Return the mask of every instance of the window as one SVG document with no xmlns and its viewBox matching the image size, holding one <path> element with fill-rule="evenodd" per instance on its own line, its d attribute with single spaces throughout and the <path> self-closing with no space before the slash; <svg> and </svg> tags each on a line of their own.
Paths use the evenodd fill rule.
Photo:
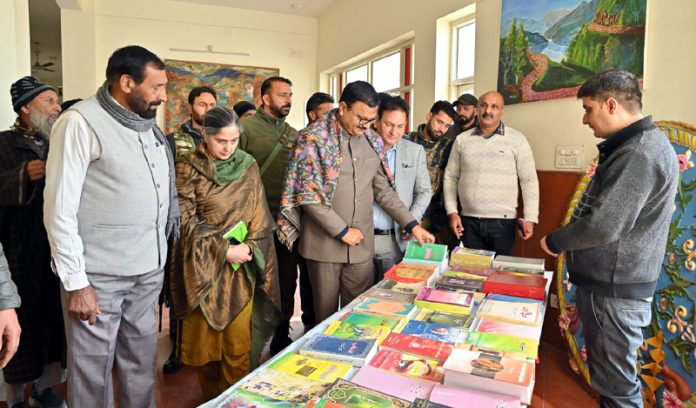
<svg viewBox="0 0 696 408">
<path fill-rule="evenodd" d="M 460 95 L 466 93 L 474 94 L 475 38 L 475 21 L 468 19 L 455 22 L 452 26 L 452 64 L 450 78 L 450 93 L 451 99 L 455 99 Z"/>
<path fill-rule="evenodd" d="M 340 93 L 344 85 L 357 80 L 362 80 L 371 83 L 377 92 L 382 92 L 403 97 L 408 104 L 412 107 L 413 95 L 413 44 L 408 44 L 395 48 L 391 48 L 385 52 L 381 52 L 330 75 L 330 92 L 337 102 L 340 98 Z"/>
</svg>

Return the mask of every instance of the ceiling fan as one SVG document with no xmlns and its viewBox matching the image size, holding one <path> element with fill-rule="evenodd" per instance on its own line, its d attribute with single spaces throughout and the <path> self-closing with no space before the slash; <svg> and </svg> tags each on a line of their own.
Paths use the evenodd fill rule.
<svg viewBox="0 0 696 408">
<path fill-rule="evenodd" d="M 50 68 L 56 64 L 50 61 L 45 63 L 41 64 L 39 58 L 40 55 L 39 42 L 34 42 L 35 47 L 34 48 L 35 61 L 31 68 L 36 71 L 40 70 L 50 72 L 55 72 L 55 69 Z"/>
</svg>

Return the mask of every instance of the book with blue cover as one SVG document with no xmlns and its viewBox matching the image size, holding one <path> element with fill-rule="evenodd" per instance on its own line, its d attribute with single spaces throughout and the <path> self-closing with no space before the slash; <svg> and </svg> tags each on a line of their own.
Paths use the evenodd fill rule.
<svg viewBox="0 0 696 408">
<path fill-rule="evenodd" d="M 409 320 L 406 324 L 400 331 L 400 333 L 414 336 L 424 338 L 452 343 L 456 343 L 461 335 L 461 329 L 459 328 L 435 323 L 431 323 L 415 320 Z"/>
<path fill-rule="evenodd" d="M 301 347 L 299 353 L 305 355 L 316 358 L 348 363 L 354 366 L 360 367 L 364 365 L 375 349 L 376 339 L 370 339 L 361 340 L 351 339 L 346 339 L 323 335 L 318 336 L 308 339 L 306 343 Z"/>
</svg>

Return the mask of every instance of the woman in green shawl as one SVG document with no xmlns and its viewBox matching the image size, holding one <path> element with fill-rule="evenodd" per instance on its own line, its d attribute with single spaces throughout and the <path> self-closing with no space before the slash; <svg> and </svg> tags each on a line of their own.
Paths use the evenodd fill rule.
<svg viewBox="0 0 696 408">
<path fill-rule="evenodd" d="M 203 119 L 204 143 L 193 153 L 176 164 L 176 181 L 181 211 L 181 235 L 172 252 L 172 266 L 171 283 L 174 307 L 177 315 L 185 316 L 184 321 L 180 355 L 183 363 L 199 367 L 199 380 L 204 393 L 210 398 L 215 397 L 256 367 L 263 345 L 272 332 L 280 314 L 280 306 L 276 258 L 273 241 L 274 223 L 267 205 L 257 163 L 249 154 L 237 149 L 241 127 L 238 116 L 229 108 L 217 107 L 207 112 Z M 240 222 L 244 223 L 249 233 L 240 242 L 226 240 L 223 236 Z M 237 269 L 231 264 L 241 264 Z"/>
</svg>

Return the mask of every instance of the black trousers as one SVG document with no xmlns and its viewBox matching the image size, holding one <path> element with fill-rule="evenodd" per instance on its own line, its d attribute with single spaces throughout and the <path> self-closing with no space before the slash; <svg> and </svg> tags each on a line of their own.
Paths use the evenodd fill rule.
<svg viewBox="0 0 696 408">
<path fill-rule="evenodd" d="M 499 219 L 468 217 L 461 217 L 464 230 L 463 237 L 463 242 L 466 248 L 491 250 L 501 255 L 512 255 L 515 245 L 515 238 L 517 219 Z"/>
<path fill-rule="evenodd" d="M 299 254 L 298 250 L 299 246 L 296 241 L 291 252 L 274 236 L 274 241 L 278 263 L 278 267 L 282 314 L 284 314 L 280 325 L 288 324 L 294 313 L 294 297 L 297 286 L 298 270 L 299 266 L 300 275 L 300 293 L 302 313 L 302 320 L 305 325 L 312 326 L 316 324 L 312 296 L 311 284 L 309 280 L 306 263 L 304 259 Z"/>
</svg>

